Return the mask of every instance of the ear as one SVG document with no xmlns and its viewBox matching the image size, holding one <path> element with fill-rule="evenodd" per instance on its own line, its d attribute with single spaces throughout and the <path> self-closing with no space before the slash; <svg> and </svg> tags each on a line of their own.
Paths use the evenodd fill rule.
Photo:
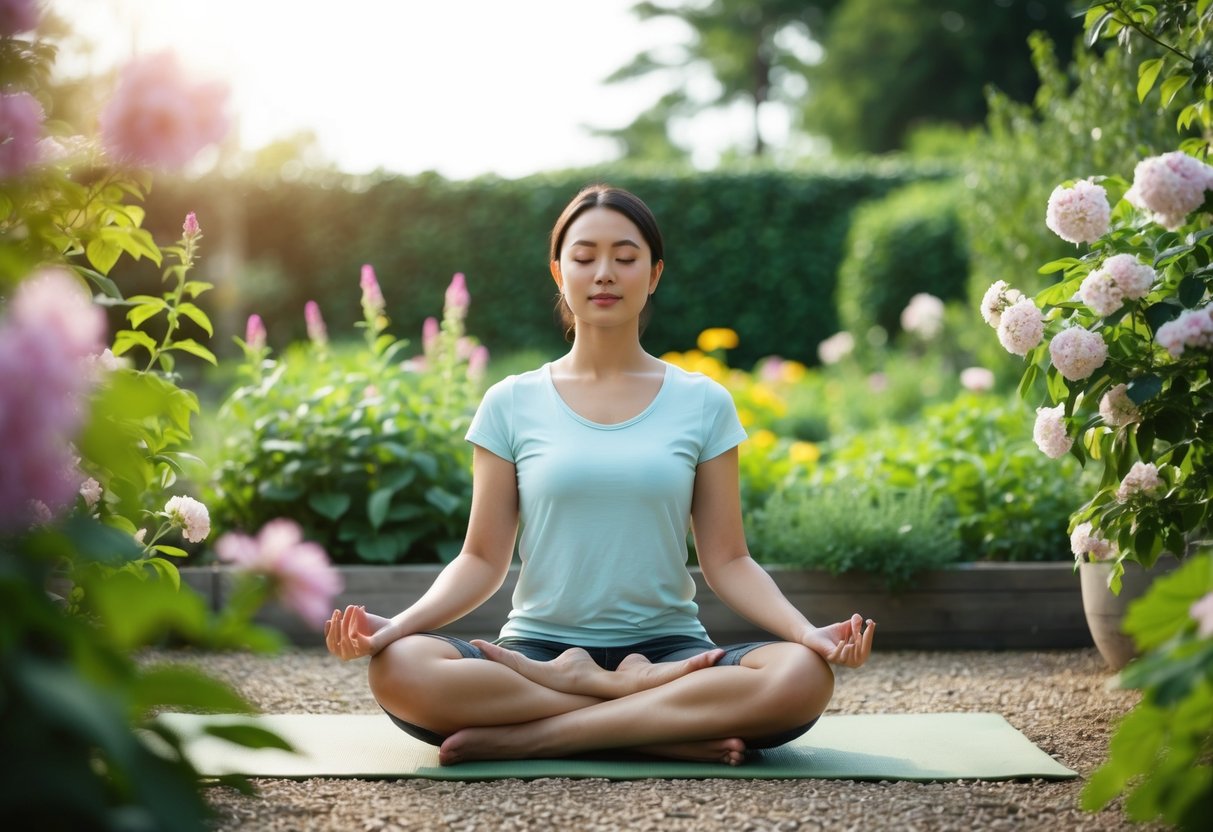
<svg viewBox="0 0 1213 832">
<path fill-rule="evenodd" d="M 560 291 L 563 291 L 563 281 L 558 259 L 550 261 L 550 270 L 552 277 Z"/>
<path fill-rule="evenodd" d="M 654 265 L 651 272 L 649 287 L 649 294 L 652 294 L 656 289 L 660 280 L 664 267 L 664 263 L 662 260 L 658 260 Z"/>
</svg>

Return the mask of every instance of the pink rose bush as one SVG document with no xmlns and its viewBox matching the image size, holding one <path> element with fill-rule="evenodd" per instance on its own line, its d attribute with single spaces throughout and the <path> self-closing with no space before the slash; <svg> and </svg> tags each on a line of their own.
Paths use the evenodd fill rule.
<svg viewBox="0 0 1213 832">
<path fill-rule="evenodd" d="M 255 538 L 240 533 L 230 532 L 220 537 L 215 546 L 216 554 L 220 561 L 233 565 L 238 571 L 267 578 L 271 593 L 309 625 L 319 630 L 332 608 L 333 598 L 344 588 L 341 576 L 331 565 L 324 549 L 316 543 L 304 540 L 301 526 L 289 519 L 277 519 L 266 523 Z"/>
<path fill-rule="evenodd" d="M 986 392 L 993 389 L 995 384 L 995 377 L 993 372 L 987 368 L 974 366 L 963 369 L 960 374 L 960 384 L 964 389 L 974 392 Z"/>
<path fill-rule="evenodd" d="M 900 322 L 902 329 L 926 340 L 932 339 L 939 334 L 943 327 L 944 319 L 944 303 L 937 297 L 927 293 L 918 293 L 913 296 L 900 315 Z"/>
<path fill-rule="evenodd" d="M 1038 409 L 1032 437 L 1043 454 L 1056 459 L 1070 452 L 1084 462 L 1092 456 L 1106 468 L 1101 488 L 1071 516 L 1075 556 L 1091 558 L 1134 558 L 1149 566 L 1163 550 L 1182 554 L 1207 533 L 1213 481 L 1208 443 L 1212 437 L 1213 387 L 1208 379 L 1213 352 L 1213 276 L 1207 270 L 1213 255 L 1208 213 L 1201 211 L 1213 190 L 1213 166 L 1181 151 L 1141 160 L 1130 185 L 1117 177 L 1105 177 L 1098 186 L 1089 179 L 1055 189 L 1046 208 L 1046 225 L 1065 241 L 1090 247 L 1083 253 L 1044 265 L 1042 274 L 1061 273 L 1059 280 L 1030 299 L 1001 279 L 990 286 L 980 304 L 980 313 L 1007 351 L 1026 358 L 1019 391 L 1028 399 L 1049 401 Z"/>
<path fill-rule="evenodd" d="M 823 364 L 830 365 L 838 363 L 854 351 L 855 343 L 854 338 L 849 332 L 841 331 L 827 338 L 818 344 L 817 350 L 819 358 Z"/>
<path fill-rule="evenodd" d="M 11 94 L 0 94 L 0 180 L 19 176 L 40 160 L 43 155 L 40 142 L 45 113 L 40 103 L 29 93 L 20 92 Z"/>
</svg>

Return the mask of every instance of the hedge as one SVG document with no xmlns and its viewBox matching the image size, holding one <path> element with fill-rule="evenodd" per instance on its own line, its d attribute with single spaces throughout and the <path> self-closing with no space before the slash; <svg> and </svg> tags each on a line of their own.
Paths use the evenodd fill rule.
<svg viewBox="0 0 1213 832">
<path fill-rule="evenodd" d="M 307 299 L 318 299 L 332 328 L 344 329 L 360 316 L 357 282 L 361 263 L 373 263 L 383 286 L 395 332 L 417 343 L 423 318 L 440 311 L 444 289 L 455 271 L 465 272 L 473 299 L 467 328 L 498 354 L 519 349 L 560 350 L 562 337 L 551 316 L 555 291 L 547 266 L 547 234 L 560 210 L 584 183 L 607 181 L 637 192 L 656 213 L 666 241 L 666 269 L 645 343 L 654 354 L 690 348 L 700 330 L 725 325 L 738 331 L 742 344 L 730 356 L 735 366 L 747 366 L 770 353 L 814 362 L 817 343 L 839 329 L 833 302 L 836 276 L 854 207 L 909 182 L 939 175 L 940 171 L 898 162 L 872 161 L 835 166 L 827 171 L 645 174 L 623 171 L 569 171 L 508 180 L 489 177 L 453 183 L 434 174 L 303 183 L 261 182 L 246 178 L 161 183 L 147 203 L 152 231 L 171 237 L 185 210 L 196 210 L 206 236 L 202 274 L 220 284 L 216 298 L 229 304 L 214 315 L 222 328 L 239 333 L 244 315 L 257 311 L 268 324 L 271 345 L 280 347 L 303 332 L 302 308 Z M 215 347 L 226 350 L 226 338 L 216 338 Z"/>
</svg>

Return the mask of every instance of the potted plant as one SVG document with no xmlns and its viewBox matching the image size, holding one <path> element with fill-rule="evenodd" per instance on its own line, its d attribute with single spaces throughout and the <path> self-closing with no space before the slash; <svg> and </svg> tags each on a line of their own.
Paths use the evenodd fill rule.
<svg viewBox="0 0 1213 832">
<path fill-rule="evenodd" d="M 1103 465 L 1100 486 L 1071 517 L 1072 548 L 1084 576 L 1084 597 L 1106 603 L 1096 584 L 1104 581 L 1114 595 L 1121 594 L 1128 563 L 1148 570 L 1165 554 L 1181 557 L 1209 535 L 1213 474 L 1210 469 L 1209 442 L 1213 392 L 1209 377 L 1213 347 L 1213 307 L 1209 295 L 1213 255 L 1213 168 L 1206 162 L 1213 111 L 1207 37 L 1209 3 L 1197 10 L 1118 3 L 1094 3 L 1086 20 L 1091 37 L 1139 34 L 1165 50 L 1139 65 L 1138 98 L 1143 101 L 1158 81 L 1163 106 L 1181 106 L 1176 125 L 1183 131 L 1197 125 L 1205 134 L 1182 141 L 1178 150 L 1138 161 L 1131 183 L 1115 175 L 1061 183 L 1050 196 L 1045 216 L 1048 228 L 1086 251 L 1045 264 L 1039 272 L 1062 277 L 1031 299 L 1000 280 L 989 288 L 980 307 L 986 322 L 997 329 L 1002 346 L 1027 360 L 1018 390 L 1025 399 L 1040 403 L 1032 436 L 1042 452 L 1055 459 L 1068 454 Z M 1123 657 L 1104 654 L 1111 664 L 1123 664 Z"/>
</svg>

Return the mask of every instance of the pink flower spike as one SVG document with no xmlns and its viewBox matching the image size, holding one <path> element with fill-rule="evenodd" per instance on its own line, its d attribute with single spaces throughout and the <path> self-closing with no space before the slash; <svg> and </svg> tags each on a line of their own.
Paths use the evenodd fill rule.
<svg viewBox="0 0 1213 832">
<path fill-rule="evenodd" d="M 461 318 L 465 314 L 470 302 L 470 295 L 467 288 L 464 273 L 455 273 L 445 293 L 445 309 Z"/>
<path fill-rule="evenodd" d="M 370 264 L 364 264 L 361 270 L 360 284 L 362 292 L 362 306 L 370 314 L 381 314 L 385 307 L 385 301 L 383 296 L 373 268 Z"/>
<path fill-rule="evenodd" d="M 423 350 L 426 355 L 430 355 L 437 343 L 440 333 L 440 327 L 439 323 L 435 317 L 431 316 L 424 320 L 422 330 L 422 340 Z"/>
<path fill-rule="evenodd" d="M 191 239 L 197 237 L 200 233 L 200 227 L 195 212 L 190 211 L 186 216 L 183 225 L 183 233 L 186 239 Z"/>
<path fill-rule="evenodd" d="M 313 300 L 309 300 L 305 305 L 305 318 L 309 339 L 317 345 L 322 346 L 327 345 L 327 330 L 318 304 Z"/>
<path fill-rule="evenodd" d="M 251 314 L 247 320 L 245 341 L 247 346 L 255 350 L 260 350 L 265 347 L 267 339 L 267 331 L 260 316 L 256 314 Z"/>
<path fill-rule="evenodd" d="M 485 346 L 481 345 L 474 348 L 468 362 L 468 376 L 473 380 L 478 381 L 484 377 L 485 372 L 489 359 L 489 351 Z"/>
</svg>

